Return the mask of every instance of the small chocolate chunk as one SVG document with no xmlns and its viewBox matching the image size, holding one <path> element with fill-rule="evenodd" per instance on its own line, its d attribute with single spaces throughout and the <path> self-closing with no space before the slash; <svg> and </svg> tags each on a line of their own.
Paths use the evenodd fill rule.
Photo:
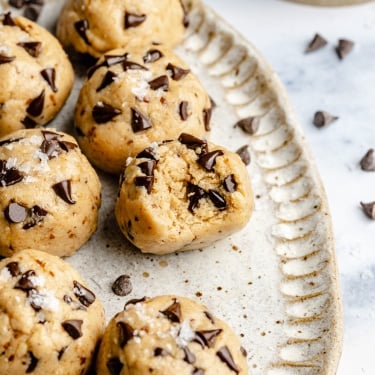
<svg viewBox="0 0 375 375">
<path fill-rule="evenodd" d="M 94 119 L 97 124 L 102 124 L 106 123 L 110 121 L 114 118 L 122 114 L 122 111 L 108 104 L 102 102 L 98 102 L 94 107 L 92 111 L 92 115 Z"/>
<path fill-rule="evenodd" d="M 32 21 L 37 21 L 40 15 L 41 11 L 41 7 L 36 5 L 27 5 L 24 11 L 24 17 L 25 17 Z"/>
<path fill-rule="evenodd" d="M 224 346 L 217 351 L 216 354 L 222 362 L 223 362 L 233 371 L 238 374 L 239 372 L 239 370 L 233 359 L 233 358 L 227 346 Z"/>
<path fill-rule="evenodd" d="M 108 67 L 115 66 L 113 65 L 121 64 L 125 61 L 126 61 L 128 57 L 128 53 L 124 53 L 123 55 L 104 55 L 105 65 Z M 101 65 L 97 67 L 99 67 L 103 65 L 102 63 Z"/>
<path fill-rule="evenodd" d="M 121 348 L 124 348 L 129 341 L 134 337 L 134 329 L 128 324 L 124 322 L 118 322 L 116 325 L 119 330 L 118 336 L 119 334 L 119 344 Z"/>
<path fill-rule="evenodd" d="M 327 40 L 319 34 L 317 32 L 315 35 L 308 45 L 305 51 L 305 53 L 309 53 L 320 49 L 326 45 L 327 45 Z"/>
<path fill-rule="evenodd" d="M 338 44 L 335 50 L 336 50 L 337 55 L 341 61 L 342 60 L 353 50 L 355 44 L 353 41 L 346 39 L 339 39 Z"/>
<path fill-rule="evenodd" d="M 101 83 L 96 90 L 96 92 L 98 92 L 102 90 L 111 84 L 116 80 L 117 76 L 118 75 L 112 72 L 113 71 L 108 71 L 104 77 Z"/>
<path fill-rule="evenodd" d="M 157 158 L 157 156 L 154 149 L 155 148 L 149 147 L 139 153 L 136 157 L 137 159 L 141 158 L 145 158 L 153 160 L 156 160 Z"/>
<path fill-rule="evenodd" d="M 247 357 L 247 352 L 245 348 L 241 346 L 240 348 L 241 354 L 245 357 Z"/>
<path fill-rule="evenodd" d="M 364 212 L 370 219 L 375 220 L 375 202 L 366 203 L 360 202 L 361 205 Z"/>
<path fill-rule="evenodd" d="M 184 352 L 184 356 L 183 360 L 188 363 L 190 364 L 194 364 L 196 360 L 196 357 L 187 346 L 186 346 L 182 348 Z"/>
<path fill-rule="evenodd" d="M 234 193 L 237 189 L 238 184 L 237 183 L 235 180 L 235 176 L 232 174 L 230 175 L 229 175 L 224 179 L 223 186 L 226 191 L 230 193 Z"/>
<path fill-rule="evenodd" d="M 0 65 L 12 62 L 14 59 L 15 61 L 15 57 L 10 56 L 6 56 L 2 54 L 0 54 Z"/>
<path fill-rule="evenodd" d="M 172 79 L 176 81 L 178 81 L 182 79 L 187 76 L 190 72 L 190 69 L 184 69 L 176 66 L 170 63 L 169 63 L 166 68 L 171 74 Z"/>
<path fill-rule="evenodd" d="M 179 142 L 183 144 L 190 149 L 194 150 L 196 153 L 201 155 L 206 153 L 208 152 L 208 148 L 207 143 L 206 141 L 198 138 L 190 134 L 184 133 L 183 133 L 178 138 Z"/>
<path fill-rule="evenodd" d="M 190 212 L 194 214 L 195 209 L 198 207 L 199 203 L 200 200 L 204 198 L 206 194 L 205 190 L 196 185 L 192 184 L 193 183 L 188 183 L 187 190 L 187 196 L 189 201 L 189 205 L 188 208 Z"/>
<path fill-rule="evenodd" d="M 194 368 L 192 374 L 193 375 L 204 375 L 205 373 L 206 372 L 202 369 L 198 368 Z"/>
<path fill-rule="evenodd" d="M 32 290 L 27 291 L 27 297 L 29 298 L 28 302 L 29 302 L 31 307 L 36 311 L 34 312 L 39 312 L 42 308 L 41 304 L 40 306 L 38 296 L 40 296 L 36 290 L 34 289 L 30 289 Z"/>
<path fill-rule="evenodd" d="M 24 177 L 22 173 L 15 168 L 16 167 L 7 168 L 7 161 L 3 160 L 0 160 L 0 187 L 4 187 L 13 185 L 18 183 L 22 181 Z"/>
<path fill-rule="evenodd" d="M 147 299 L 147 297 L 143 297 L 139 299 L 132 299 L 126 302 L 124 306 L 124 308 L 125 310 L 127 306 L 131 305 L 135 305 L 139 303 L 145 302 Z"/>
<path fill-rule="evenodd" d="M 92 291 L 85 287 L 77 281 L 73 280 L 73 287 L 74 285 L 73 291 L 75 295 L 78 299 L 84 306 L 89 307 L 95 301 L 96 297 L 94 293 Z"/>
<path fill-rule="evenodd" d="M 35 289 L 36 285 L 33 283 L 33 279 L 37 278 L 36 277 L 36 273 L 34 270 L 30 270 L 22 274 L 21 278 L 18 280 L 14 287 L 15 289 L 19 289 L 24 291 L 26 292 L 32 289 Z"/>
<path fill-rule="evenodd" d="M 36 58 L 39 56 L 42 51 L 42 43 L 40 42 L 20 42 L 16 44 L 25 49 L 28 54 L 33 57 Z"/>
<path fill-rule="evenodd" d="M 26 110 L 28 114 L 34 117 L 40 116 L 43 111 L 45 96 L 45 90 L 43 90 L 40 95 L 39 95 L 31 101 Z"/>
<path fill-rule="evenodd" d="M 88 20 L 84 19 L 82 20 L 76 21 L 74 25 L 75 29 L 79 35 L 84 41 L 87 45 L 91 45 L 90 41 L 88 39 L 87 35 L 87 31 L 89 28 L 89 24 Z"/>
<path fill-rule="evenodd" d="M 79 338 L 83 335 L 82 331 L 82 327 L 83 321 L 81 320 L 67 320 L 62 323 L 63 330 L 64 329 L 69 335 L 69 336 L 75 340 Z"/>
<path fill-rule="evenodd" d="M 182 121 L 186 121 L 188 119 L 189 115 L 188 109 L 189 105 L 190 104 L 186 101 L 182 101 L 179 106 L 179 111 L 180 117 Z"/>
<path fill-rule="evenodd" d="M 144 14 L 137 14 L 125 12 L 125 27 L 126 29 L 134 27 L 137 27 L 142 24 L 146 20 L 147 16 Z"/>
<path fill-rule="evenodd" d="M 248 148 L 249 146 L 247 145 L 243 145 L 245 146 L 240 147 L 236 152 L 240 157 L 242 161 L 246 166 L 250 164 L 251 160 L 251 157 Z"/>
<path fill-rule="evenodd" d="M 320 128 L 330 124 L 338 119 L 339 117 L 331 115 L 331 114 L 325 111 L 317 111 L 314 116 L 313 124 L 317 127 Z"/>
<path fill-rule="evenodd" d="M 73 150 L 79 147 L 78 146 L 76 143 L 65 141 L 59 141 L 58 143 L 61 149 L 67 152 L 71 151 L 69 150 Z"/>
<path fill-rule="evenodd" d="M 154 90 L 159 90 L 168 91 L 169 89 L 169 81 L 168 76 L 164 75 L 163 75 L 159 77 L 149 82 L 148 82 L 151 89 Z"/>
<path fill-rule="evenodd" d="M 204 313 L 208 320 L 213 324 L 215 324 L 215 319 L 213 315 L 208 311 L 205 311 Z"/>
<path fill-rule="evenodd" d="M 24 125 L 26 129 L 31 129 L 35 128 L 38 124 L 34 120 L 27 116 L 21 121 L 23 125 Z"/>
<path fill-rule="evenodd" d="M 60 361 L 65 352 L 68 347 L 69 346 L 66 346 L 62 347 L 58 352 L 58 356 L 57 354 L 58 361 Z"/>
<path fill-rule="evenodd" d="M 208 196 L 209 198 L 216 208 L 220 210 L 220 211 L 228 209 L 227 208 L 227 203 L 224 197 L 218 192 L 212 189 L 211 188 L 208 192 Z"/>
<path fill-rule="evenodd" d="M 68 304 L 70 304 L 74 301 L 73 300 L 70 296 L 66 295 L 64 295 L 63 298 L 64 302 Z"/>
<path fill-rule="evenodd" d="M 2 141 L 0 141 L 0 147 L 8 145 L 12 143 L 15 143 L 23 139 L 24 138 L 8 138 L 10 139 L 6 139 Z"/>
<path fill-rule="evenodd" d="M 360 164 L 362 170 L 365 171 L 375 171 L 375 160 L 374 149 L 369 149 L 363 158 L 361 159 Z"/>
<path fill-rule="evenodd" d="M 26 207 L 15 202 L 11 202 L 4 212 L 5 217 L 9 223 L 20 223 L 24 221 L 26 219 L 27 215 L 27 211 Z"/>
<path fill-rule="evenodd" d="M 161 51 L 160 51 L 156 49 L 150 49 L 143 57 L 144 64 L 145 63 L 152 63 L 160 59 L 164 56 Z"/>
<path fill-rule="evenodd" d="M 162 357 L 170 355 L 170 353 L 166 350 L 162 348 L 158 347 L 156 348 L 155 348 L 154 352 L 154 356 L 157 357 L 162 356 Z"/>
<path fill-rule="evenodd" d="M 206 330 L 194 332 L 197 334 L 195 335 L 199 337 L 198 343 L 202 343 L 209 348 L 212 348 L 215 344 L 217 337 L 221 334 L 222 330 L 223 329 L 215 329 L 213 330 Z"/>
<path fill-rule="evenodd" d="M 132 289 L 133 289 L 130 276 L 128 275 L 120 275 L 114 282 L 112 286 L 112 291 L 118 296 L 125 296 L 131 293 Z"/>
<path fill-rule="evenodd" d="M 212 114 L 212 108 L 208 108 L 203 110 L 203 120 L 206 132 L 211 130 L 210 125 Z"/>
<path fill-rule="evenodd" d="M 56 139 L 48 140 L 44 140 L 40 148 L 41 152 L 47 155 L 49 160 L 59 155 L 61 151 L 61 148 L 57 138 Z"/>
<path fill-rule="evenodd" d="M 4 26 L 10 26 L 12 27 L 17 26 L 13 19 L 11 15 L 11 12 L 8 12 L 4 14 L 4 17 L 2 22 Z"/>
<path fill-rule="evenodd" d="M 136 109 L 132 108 L 131 109 L 132 116 L 131 123 L 132 129 L 134 133 L 140 132 L 148 129 L 152 127 L 151 122 L 148 117 L 147 117 L 142 113 Z"/>
<path fill-rule="evenodd" d="M 258 131 L 260 124 L 260 119 L 257 117 L 248 117 L 238 121 L 234 126 L 235 127 L 239 127 L 245 132 L 251 135 L 253 135 Z"/>
<path fill-rule="evenodd" d="M 25 0 L 9 0 L 9 5 L 18 9 L 21 9 L 25 4 Z"/>
<path fill-rule="evenodd" d="M 39 361 L 34 355 L 31 351 L 28 351 L 28 353 L 30 360 L 29 364 L 26 370 L 26 373 L 30 373 L 34 372 L 34 371 L 37 366 Z"/>
<path fill-rule="evenodd" d="M 124 71 L 133 70 L 148 70 L 147 68 L 140 64 L 130 61 L 125 60 L 125 61 L 122 62 L 122 66 Z"/>
<path fill-rule="evenodd" d="M 40 73 L 43 78 L 48 84 L 52 90 L 52 91 L 56 93 L 58 90 L 56 86 L 56 70 L 53 68 L 47 68 L 43 70 Z"/>
<path fill-rule="evenodd" d="M 11 262 L 7 264 L 6 267 L 13 278 L 21 274 L 21 271 L 19 267 L 19 263 L 17 262 Z"/>
<path fill-rule="evenodd" d="M 150 160 L 141 163 L 137 165 L 146 176 L 153 176 L 154 174 L 154 170 L 156 166 L 157 162 L 154 160 Z"/>
<path fill-rule="evenodd" d="M 176 323 L 180 323 L 181 321 L 181 307 L 180 303 L 175 300 L 173 301 L 175 302 L 166 309 L 162 311 L 160 311 L 163 315 L 167 317 L 171 322 Z"/>
<path fill-rule="evenodd" d="M 214 170 L 214 167 L 216 163 L 216 158 L 225 154 L 220 150 L 216 150 L 214 151 L 201 155 L 198 160 L 198 164 L 199 164 L 208 171 L 211 172 Z"/>
<path fill-rule="evenodd" d="M 110 373 L 110 375 L 120 375 L 121 371 L 122 371 L 123 365 L 118 357 L 111 357 L 107 362 L 106 366 Z"/>
<path fill-rule="evenodd" d="M 23 229 L 27 230 L 35 226 L 39 223 L 44 220 L 48 213 L 47 211 L 37 205 L 35 205 L 30 209 L 28 213 L 28 217 L 23 226 Z"/>
<path fill-rule="evenodd" d="M 71 193 L 71 181 L 69 180 L 63 180 L 53 185 L 52 187 L 56 194 L 63 200 L 67 203 L 70 204 L 74 204 L 77 202 L 72 198 Z"/>
<path fill-rule="evenodd" d="M 146 189 L 148 194 L 151 194 L 153 185 L 154 183 L 154 177 L 152 176 L 136 176 L 134 180 L 135 186 L 140 187 L 145 187 Z"/>
</svg>

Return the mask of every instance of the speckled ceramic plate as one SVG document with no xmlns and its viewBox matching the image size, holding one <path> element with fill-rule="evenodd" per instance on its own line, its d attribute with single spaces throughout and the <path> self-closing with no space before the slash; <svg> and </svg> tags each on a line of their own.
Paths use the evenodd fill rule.
<svg viewBox="0 0 375 375">
<path fill-rule="evenodd" d="M 373 0 L 289 0 L 289 1 L 301 3 L 310 5 L 325 6 L 336 6 L 353 5 L 368 2 Z"/>
<path fill-rule="evenodd" d="M 88 243 L 67 261 L 76 267 L 103 303 L 109 318 L 122 309 L 126 299 L 172 293 L 200 299 L 217 315 L 227 320 L 241 336 L 243 344 L 247 349 L 250 374 L 285 375 L 335 374 L 341 349 L 342 316 L 330 215 L 323 187 L 304 138 L 284 90 L 278 78 L 258 51 L 212 11 L 197 1 L 192 8 L 186 38 L 177 51 L 199 76 L 217 105 L 213 115 L 213 128 L 211 140 L 234 151 L 246 144 L 250 147 L 252 159 L 249 169 L 255 194 L 255 209 L 251 222 L 244 230 L 205 249 L 159 257 L 141 254 L 126 241 L 119 231 L 114 216 L 114 203 L 117 192 L 117 179 L 99 172 L 103 185 L 103 202 L 98 230 Z M 77 76 L 75 88 L 66 106 L 50 126 L 71 133 L 73 129 L 73 110 L 82 80 L 82 67 L 76 65 Z M 133 291 L 127 298 L 116 297 L 111 290 L 112 282 L 122 273 L 131 276 Z M 57 15 L 63 2 L 50 0 L 43 11 L 39 22 L 53 31 Z M 256 135 L 250 136 L 233 126 L 239 119 L 257 115 L 260 119 L 260 128 Z"/>
</svg>

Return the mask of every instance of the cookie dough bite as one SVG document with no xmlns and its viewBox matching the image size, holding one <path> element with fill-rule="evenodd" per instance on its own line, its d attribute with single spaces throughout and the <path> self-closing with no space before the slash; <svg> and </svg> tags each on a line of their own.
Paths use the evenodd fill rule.
<svg viewBox="0 0 375 375">
<path fill-rule="evenodd" d="M 47 374 L 62 375 L 79 375 L 87 373 L 89 366 L 93 359 L 95 348 L 104 331 L 105 320 L 103 307 L 96 298 L 93 292 L 89 290 L 77 272 L 67 263 L 55 256 L 35 250 L 25 250 L 0 262 L 0 375 L 23 374 L 43 375 Z"/>
<path fill-rule="evenodd" d="M 181 134 L 178 140 L 152 145 L 131 161 L 125 169 L 120 184 L 120 189 L 115 208 L 115 215 L 120 228 L 126 238 L 144 253 L 164 254 L 176 251 L 190 250 L 204 247 L 241 229 L 249 220 L 253 206 L 253 197 L 247 169 L 237 154 L 187 134 Z"/>
<path fill-rule="evenodd" d="M 96 65 L 89 70 L 88 77 L 81 90 L 75 112 L 75 123 L 79 144 L 90 161 L 100 169 L 115 174 L 120 173 L 127 158 L 135 155 L 154 141 L 160 141 L 177 138 L 181 132 L 188 132 L 198 137 L 202 137 L 209 131 L 211 114 L 211 100 L 198 79 L 190 70 L 171 50 L 164 46 L 150 45 L 146 47 L 138 46 L 112 51 L 101 58 Z"/>
<path fill-rule="evenodd" d="M 26 248 L 35 248 L 55 255 L 66 256 L 71 254 L 85 243 L 97 227 L 98 212 L 101 200 L 101 186 L 98 177 L 86 158 L 81 152 L 76 141 L 71 136 L 49 129 L 29 129 L 15 132 L 11 135 L 0 139 L 0 255 L 9 256 Z"/>
<path fill-rule="evenodd" d="M 173 47 L 181 41 L 187 25 L 187 17 L 184 6 L 180 0 L 108 0 L 104 1 L 94 0 L 69 0 L 61 14 L 57 26 L 57 36 L 64 46 L 72 46 L 76 51 L 98 57 L 108 51 L 127 46 L 131 41 L 140 44 L 161 43 Z"/>
<path fill-rule="evenodd" d="M 213 316 L 204 305 L 187 298 L 172 296 L 160 296 L 152 299 L 134 300 L 127 304 L 124 311 L 117 314 L 110 322 L 105 331 L 97 359 L 97 375 L 145 375 L 149 374 L 168 375 L 218 375 L 248 375 L 245 349 L 241 347 L 240 342 L 233 330 L 223 321 Z"/>
<path fill-rule="evenodd" d="M 10 12 L 0 16 L 0 137 L 22 128 L 34 128 L 45 124 L 54 118 L 64 104 L 72 88 L 74 77 L 73 69 L 65 53 L 57 39 L 45 29 L 33 22 L 23 17 L 12 18 Z"/>
</svg>

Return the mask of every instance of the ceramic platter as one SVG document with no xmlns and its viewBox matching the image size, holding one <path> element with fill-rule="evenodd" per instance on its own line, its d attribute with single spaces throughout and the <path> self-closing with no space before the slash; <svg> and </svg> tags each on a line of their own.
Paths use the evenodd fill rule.
<svg viewBox="0 0 375 375">
<path fill-rule="evenodd" d="M 249 168 L 255 196 L 255 210 L 249 225 L 240 232 L 205 249 L 165 256 L 144 255 L 130 245 L 121 234 L 114 217 L 114 203 L 117 192 L 117 179 L 99 172 L 103 187 L 103 199 L 98 230 L 88 243 L 67 261 L 76 267 L 104 305 L 108 319 L 121 310 L 128 299 L 172 293 L 198 299 L 205 303 L 214 314 L 225 319 L 241 337 L 243 345 L 248 351 L 249 373 L 264 375 L 311 375 L 335 374 L 341 349 L 342 316 L 330 215 L 323 187 L 305 140 L 280 81 L 259 52 L 211 10 L 199 2 L 194 2 L 190 16 L 190 24 L 185 39 L 177 52 L 200 78 L 217 105 L 214 111 L 211 140 L 234 151 L 248 144 L 252 158 Z M 85 70 L 75 62 L 76 68 L 76 82 L 74 90 L 64 109 L 49 126 L 69 133 L 73 133 L 73 111 Z M 50 0 L 44 7 L 39 22 L 52 31 L 63 2 Z M 122 273 L 131 276 L 133 291 L 128 297 L 116 297 L 111 290 L 112 282 Z M 238 120 L 251 116 L 259 116 L 260 128 L 254 137 L 233 126 Z"/>
</svg>

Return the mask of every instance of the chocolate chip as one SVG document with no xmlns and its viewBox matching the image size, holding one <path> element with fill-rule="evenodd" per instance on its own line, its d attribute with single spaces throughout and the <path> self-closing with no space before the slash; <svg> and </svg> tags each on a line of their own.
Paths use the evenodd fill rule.
<svg viewBox="0 0 375 375">
<path fill-rule="evenodd" d="M 131 122 L 133 132 L 135 133 L 146 130 L 152 127 L 150 120 L 144 114 L 137 110 L 133 108 L 131 108 L 132 117 Z"/>
<path fill-rule="evenodd" d="M 98 92 L 102 90 L 114 82 L 118 76 L 114 73 L 112 71 L 108 71 L 104 77 L 101 83 L 96 90 L 96 92 Z"/>
<path fill-rule="evenodd" d="M 77 202 L 76 201 L 72 199 L 71 192 L 71 181 L 69 180 L 63 180 L 53 185 L 52 187 L 56 194 L 57 195 L 68 204 L 74 204 Z"/>
<path fill-rule="evenodd" d="M 27 210 L 24 206 L 19 204 L 15 202 L 13 202 L 9 204 L 9 206 L 5 209 L 4 213 L 5 217 L 9 223 L 20 223 L 24 221 L 26 219 L 27 215 Z"/>
<path fill-rule="evenodd" d="M 2 22 L 4 26 L 10 26 L 12 27 L 17 26 L 12 17 L 10 12 L 8 12 L 4 14 L 4 18 Z"/>
<path fill-rule="evenodd" d="M 87 45 L 91 45 L 90 41 L 88 40 L 87 33 L 86 33 L 89 28 L 89 24 L 87 20 L 85 19 L 75 22 L 74 26 L 75 28 L 75 29 L 79 35 L 84 41 Z"/>
<path fill-rule="evenodd" d="M 34 355 L 31 351 L 28 351 L 29 359 L 30 357 L 30 362 L 26 370 L 26 373 L 32 373 L 35 369 L 37 366 L 39 361 Z"/>
<path fill-rule="evenodd" d="M 39 6 L 30 5 L 26 7 L 24 11 L 24 17 L 25 17 L 32 21 L 37 21 L 41 12 L 41 7 Z"/>
<path fill-rule="evenodd" d="M 124 322 L 118 322 L 116 325 L 119 330 L 118 334 L 119 336 L 119 344 L 121 348 L 124 348 L 128 342 L 129 341 L 134 337 L 134 329 L 128 324 Z"/>
<path fill-rule="evenodd" d="M 184 352 L 184 356 L 183 360 L 188 363 L 190 364 L 194 364 L 196 360 L 196 356 L 190 351 L 190 349 L 186 346 L 182 348 Z"/>
<path fill-rule="evenodd" d="M 110 375 L 120 375 L 121 371 L 122 371 L 123 365 L 118 357 L 111 357 L 107 362 L 106 366 L 110 373 Z"/>
<path fill-rule="evenodd" d="M 163 315 L 167 317 L 171 322 L 176 323 L 180 323 L 181 321 L 181 307 L 180 303 L 175 300 L 173 301 L 175 302 L 166 309 L 162 311 L 160 311 Z"/>
<path fill-rule="evenodd" d="M 146 189 L 148 194 L 151 194 L 153 185 L 154 183 L 154 177 L 152 176 L 136 176 L 134 180 L 135 186 L 140 187 L 145 187 Z"/>
<path fill-rule="evenodd" d="M 346 39 L 339 39 L 338 44 L 336 48 L 336 53 L 340 60 L 342 60 L 353 50 L 354 46 L 355 45 L 353 41 Z"/>
<path fill-rule="evenodd" d="M 201 188 L 197 185 L 191 184 L 193 183 L 188 183 L 187 190 L 187 196 L 189 201 L 189 205 L 188 208 L 190 212 L 194 214 L 195 209 L 198 207 L 199 203 L 200 200 L 204 198 L 206 194 L 205 190 Z"/>
<path fill-rule="evenodd" d="M 144 14 L 137 14 L 125 12 L 125 26 L 126 30 L 128 28 L 137 27 L 143 23 L 146 19 L 148 17 Z"/>
<path fill-rule="evenodd" d="M 198 138 L 192 135 L 186 133 L 182 133 L 178 138 L 179 142 L 183 144 L 190 149 L 194 150 L 197 154 L 203 154 L 207 153 L 208 150 L 206 141 Z"/>
<path fill-rule="evenodd" d="M 23 125 L 24 125 L 26 129 L 31 129 L 35 128 L 38 124 L 34 120 L 27 116 L 21 121 Z"/>
<path fill-rule="evenodd" d="M 216 163 L 216 158 L 225 154 L 220 150 L 216 150 L 208 153 L 206 153 L 204 154 L 199 157 L 198 162 L 201 166 L 207 170 L 207 171 L 212 172 Z"/>
<path fill-rule="evenodd" d="M 131 293 L 132 289 L 132 285 L 130 276 L 128 275 L 120 275 L 114 282 L 112 286 L 112 291 L 118 296 L 125 296 Z"/>
<path fill-rule="evenodd" d="M 193 375 L 204 375 L 205 373 L 206 372 L 202 369 L 198 368 L 194 368 L 192 374 Z"/>
<path fill-rule="evenodd" d="M 361 159 L 360 164 L 362 170 L 365 171 L 375 171 L 375 160 L 374 149 L 369 149 L 363 158 Z"/>
<path fill-rule="evenodd" d="M 239 372 L 239 370 L 237 366 L 234 362 L 233 358 L 227 346 L 224 346 L 216 352 L 216 354 L 222 362 L 223 362 L 233 371 L 238 374 Z"/>
<path fill-rule="evenodd" d="M 184 69 L 176 66 L 170 63 L 169 63 L 166 68 L 169 72 L 170 71 L 172 79 L 176 81 L 178 81 L 182 79 L 190 73 L 190 69 Z"/>
<path fill-rule="evenodd" d="M 58 361 L 60 361 L 65 352 L 68 347 L 69 346 L 65 346 L 61 348 L 58 352 L 58 357 L 57 355 Z"/>
<path fill-rule="evenodd" d="M 260 119 L 257 117 L 248 117 L 238 121 L 234 126 L 235 127 L 239 127 L 245 132 L 251 135 L 253 135 L 258 131 L 260 124 Z"/>
<path fill-rule="evenodd" d="M 42 306 L 38 304 L 39 300 L 38 301 L 38 296 L 40 296 L 36 290 L 34 289 L 30 289 L 32 290 L 27 291 L 27 297 L 31 299 L 27 300 L 29 301 L 31 307 L 37 312 L 39 312 L 42 308 Z"/>
<path fill-rule="evenodd" d="M 61 148 L 59 143 L 57 139 L 52 139 L 54 140 L 44 140 L 40 148 L 41 152 L 47 155 L 49 160 L 55 157 L 59 154 L 61 153 Z"/>
<path fill-rule="evenodd" d="M 125 306 L 124 304 L 124 310 L 127 306 L 131 305 L 135 305 L 139 303 L 145 302 L 147 299 L 147 297 L 143 297 L 139 299 L 132 299 L 126 302 Z"/>
<path fill-rule="evenodd" d="M 360 203 L 365 214 L 371 219 L 375 220 L 375 202 L 367 203 L 360 202 Z"/>
<path fill-rule="evenodd" d="M 17 262 L 11 262 L 7 264 L 6 267 L 13 278 L 21 274 L 20 268 L 19 267 L 19 263 Z"/>
<path fill-rule="evenodd" d="M 240 157 L 242 161 L 245 165 L 249 165 L 251 161 L 251 157 L 248 148 L 249 146 L 247 145 L 243 145 L 245 146 L 240 147 L 236 152 Z"/>
<path fill-rule="evenodd" d="M 26 110 L 28 114 L 34 117 L 40 116 L 43 111 L 45 96 L 45 90 L 43 90 L 40 95 L 39 95 L 31 101 Z"/>
<path fill-rule="evenodd" d="M 106 123 L 110 121 L 114 118 L 122 114 L 122 111 L 108 104 L 102 102 L 98 102 L 94 107 L 92 113 L 94 119 L 97 124 L 102 124 Z"/>
<path fill-rule="evenodd" d="M 25 0 L 9 0 L 9 5 L 18 9 L 21 9 L 25 4 Z"/>
<path fill-rule="evenodd" d="M 43 70 L 40 73 L 43 78 L 48 84 L 52 90 L 52 91 L 56 93 L 58 90 L 56 86 L 56 72 L 54 68 L 47 68 Z"/>
<path fill-rule="evenodd" d="M 39 56 L 42 51 L 42 43 L 40 42 L 20 42 L 16 44 L 25 49 L 28 54 L 33 57 L 36 58 Z"/>
<path fill-rule="evenodd" d="M 211 201 L 215 206 L 217 209 L 222 210 L 226 210 L 227 208 L 227 203 L 224 197 L 218 192 L 214 190 L 210 189 L 208 192 L 208 196 Z"/>
<path fill-rule="evenodd" d="M 180 117 L 182 121 L 186 121 L 188 119 L 189 115 L 188 109 L 189 105 L 190 104 L 186 101 L 182 101 L 179 106 L 179 111 Z"/>
<path fill-rule="evenodd" d="M 154 90 L 158 90 L 160 89 L 164 91 L 168 91 L 169 89 L 169 80 L 167 76 L 165 75 L 163 75 L 159 77 L 149 82 L 148 82 L 151 89 Z"/>
<path fill-rule="evenodd" d="M 241 346 L 240 348 L 241 354 L 245 357 L 247 357 L 247 352 L 245 348 Z"/>
<path fill-rule="evenodd" d="M 166 350 L 162 348 L 158 347 L 156 348 L 155 348 L 154 352 L 154 356 L 157 357 L 162 356 L 162 357 L 170 355 L 170 353 Z"/>
<path fill-rule="evenodd" d="M 18 280 L 14 287 L 15 289 L 19 289 L 24 291 L 26 292 L 32 289 L 35 289 L 36 285 L 33 283 L 33 279 L 37 278 L 36 277 L 36 273 L 34 270 L 30 270 L 22 274 L 21 278 Z"/>
<path fill-rule="evenodd" d="M 73 292 L 80 302 L 82 304 L 87 307 L 89 307 L 95 301 L 96 297 L 94 293 L 90 290 L 85 287 L 77 281 L 75 279 L 73 282 L 74 289 L 73 287 Z"/>
<path fill-rule="evenodd" d="M 224 179 L 223 186 L 226 191 L 230 193 L 234 193 L 237 189 L 237 182 L 235 181 L 235 177 L 232 173 L 231 175 L 229 175 Z"/>
<path fill-rule="evenodd" d="M 203 110 L 203 120 L 206 132 L 211 130 L 210 125 L 211 118 L 212 116 L 212 108 L 208 108 Z"/>
<path fill-rule="evenodd" d="M 164 56 L 161 51 L 160 51 L 156 49 L 150 49 L 143 57 L 144 64 L 145 63 L 152 63 L 160 59 Z"/>
<path fill-rule="evenodd" d="M 9 168 L 7 168 L 7 161 L 3 160 L 0 160 L 0 186 L 4 187 L 13 185 L 18 183 L 22 181 L 24 177 L 20 171 L 13 167 Z"/>
<path fill-rule="evenodd" d="M 317 32 L 311 41 L 308 45 L 305 51 L 305 53 L 309 53 L 320 49 L 326 45 L 328 41 L 319 34 Z"/>
<path fill-rule="evenodd" d="M 153 160 L 156 160 L 157 156 L 155 152 L 154 148 L 148 147 L 139 153 L 136 157 L 137 159 L 140 158 L 145 158 Z"/>
<path fill-rule="evenodd" d="M 199 338 L 199 343 L 200 343 L 204 342 L 205 346 L 209 347 L 207 348 L 212 348 L 215 344 L 217 337 L 221 334 L 222 330 L 223 329 L 215 329 L 213 330 L 207 330 L 199 331 L 195 332 L 196 336 L 200 337 Z"/>
<path fill-rule="evenodd" d="M 330 124 L 338 119 L 339 117 L 331 115 L 331 114 L 325 111 L 317 111 L 314 116 L 313 124 L 317 127 L 320 128 Z"/>
<path fill-rule="evenodd" d="M 15 58 L 16 57 L 7 56 L 0 54 L 0 65 L 3 64 L 9 63 L 13 61 Z"/>
<path fill-rule="evenodd" d="M 133 70 L 148 70 L 147 68 L 140 64 L 130 61 L 125 60 L 125 61 L 122 62 L 122 66 L 124 71 Z"/>
<path fill-rule="evenodd" d="M 215 324 L 215 319 L 213 315 L 208 311 L 204 311 L 204 313 L 208 320 L 213 324 Z"/>
<path fill-rule="evenodd" d="M 79 338 L 83 335 L 82 331 L 82 327 L 83 321 L 81 320 L 67 320 L 62 323 L 63 330 L 64 329 L 69 335 L 69 336 L 75 340 Z"/>
<path fill-rule="evenodd" d="M 106 66 L 109 67 L 119 64 L 120 64 L 127 60 L 128 56 L 128 53 L 124 53 L 123 55 L 104 55 L 104 58 Z"/>
<path fill-rule="evenodd" d="M 7 140 L 0 141 L 0 147 L 11 144 L 12 143 L 18 142 L 19 141 L 23 139 L 24 138 L 11 138 L 9 139 L 5 139 Z"/>
<path fill-rule="evenodd" d="M 45 216 L 47 216 L 48 212 L 42 208 L 37 205 L 35 205 L 30 209 L 28 213 L 28 217 L 23 226 L 23 229 L 27 230 L 35 226 L 40 222 L 44 220 Z"/>
<path fill-rule="evenodd" d="M 64 302 L 68 303 L 66 304 L 70 304 L 74 301 L 73 300 L 70 296 L 66 295 L 64 295 L 63 298 Z"/>
<path fill-rule="evenodd" d="M 151 160 L 138 164 L 138 166 L 141 170 L 146 176 L 153 176 L 154 174 L 154 170 L 157 164 L 155 160 Z"/>
</svg>

